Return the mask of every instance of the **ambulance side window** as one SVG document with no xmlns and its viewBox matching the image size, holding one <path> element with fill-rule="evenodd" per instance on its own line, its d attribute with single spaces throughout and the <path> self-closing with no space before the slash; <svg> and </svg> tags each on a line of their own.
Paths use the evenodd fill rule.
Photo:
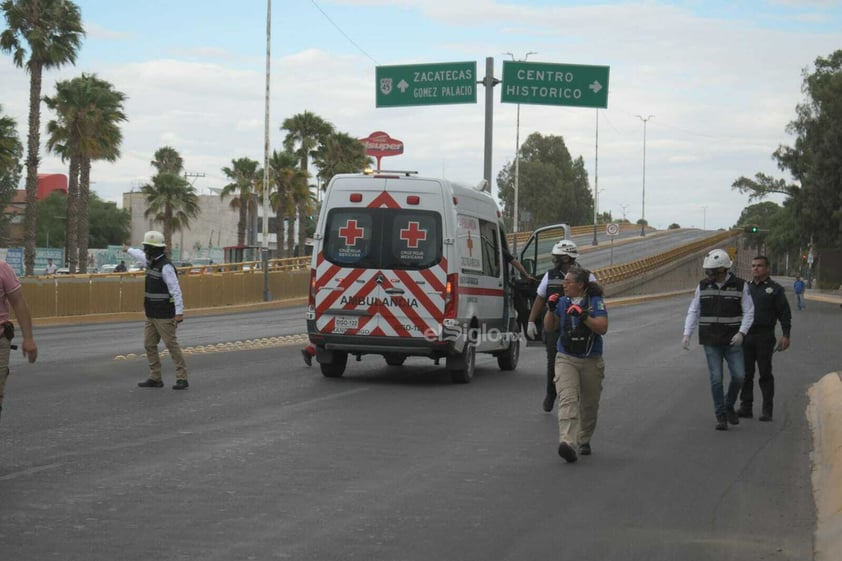
<svg viewBox="0 0 842 561">
<path fill-rule="evenodd" d="M 497 227 L 495 223 L 480 220 L 480 227 L 481 245 L 483 257 L 483 274 L 487 276 L 496 277 L 500 276 L 500 251 L 498 242 Z"/>
<path fill-rule="evenodd" d="M 377 256 L 372 255 L 372 242 L 374 234 L 374 221 L 371 215 L 357 210 L 341 209 L 335 209 L 330 212 L 327 221 L 326 236 L 324 253 L 327 260 L 340 265 L 356 265 L 365 266 Z"/>
<path fill-rule="evenodd" d="M 439 262 L 442 257 L 442 247 L 440 235 L 441 229 L 441 218 L 438 213 L 426 211 L 417 211 L 399 210 L 389 212 L 384 219 L 384 251 L 382 263 L 383 268 L 404 269 L 418 269 L 431 267 Z"/>
</svg>

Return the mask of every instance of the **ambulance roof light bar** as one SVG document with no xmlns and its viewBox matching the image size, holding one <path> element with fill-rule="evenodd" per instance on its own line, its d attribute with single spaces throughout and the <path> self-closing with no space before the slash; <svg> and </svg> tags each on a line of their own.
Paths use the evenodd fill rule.
<svg viewBox="0 0 842 561">
<path fill-rule="evenodd" d="M 398 174 L 406 176 L 414 175 L 418 175 L 419 171 L 401 170 L 393 170 L 373 169 L 367 168 L 362 172 L 366 175 L 379 174 Z"/>
</svg>

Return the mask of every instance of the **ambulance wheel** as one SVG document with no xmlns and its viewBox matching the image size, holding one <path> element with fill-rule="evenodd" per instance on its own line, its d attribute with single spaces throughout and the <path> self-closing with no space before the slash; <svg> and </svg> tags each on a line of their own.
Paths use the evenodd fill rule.
<svg viewBox="0 0 842 561">
<path fill-rule="evenodd" d="M 384 355 L 385 360 L 388 366 L 399 366 L 403 365 L 408 356 L 398 353 Z"/>
<path fill-rule="evenodd" d="M 348 353 L 335 351 L 332 353 L 333 359 L 330 363 L 320 362 L 320 366 L 323 376 L 331 378 L 337 378 L 343 376 L 347 363 Z"/>
<path fill-rule="evenodd" d="M 469 383 L 473 378 L 475 369 L 476 349 L 474 345 L 468 344 L 462 354 L 456 356 L 448 357 L 447 365 L 450 372 L 452 383 L 464 384 Z"/>
<path fill-rule="evenodd" d="M 511 371 L 516 369 L 519 359 L 519 347 L 520 343 L 519 338 L 514 338 L 509 347 L 506 351 L 498 355 L 497 358 L 499 368 L 504 371 Z"/>
</svg>

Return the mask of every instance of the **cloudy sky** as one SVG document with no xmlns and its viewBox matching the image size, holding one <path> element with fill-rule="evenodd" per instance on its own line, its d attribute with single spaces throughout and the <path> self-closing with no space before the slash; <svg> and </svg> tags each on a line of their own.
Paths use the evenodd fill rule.
<svg viewBox="0 0 842 561">
<path fill-rule="evenodd" d="M 640 218 L 643 195 L 643 125 L 638 116 L 652 116 L 646 127 L 645 216 L 652 226 L 665 229 L 670 223 L 713 229 L 735 225 L 748 198 L 730 189 L 735 178 L 760 172 L 784 177 L 770 156 L 779 144 L 793 143 L 785 129 L 801 100 L 802 70 L 842 47 L 842 0 L 709 0 L 617 2 L 534 0 L 274 0 L 272 7 L 270 143 L 279 149 L 284 135 L 279 126 L 284 119 L 308 109 L 334 124 L 337 129 L 360 138 L 380 129 L 405 143 L 404 155 L 384 159 L 383 168 L 415 170 L 475 184 L 483 175 L 484 93 L 480 88 L 477 105 L 375 108 L 376 66 L 472 61 L 483 74 L 487 56 L 494 59 L 495 77 L 501 78 L 503 60 L 528 56 L 530 62 L 610 66 L 608 109 L 521 105 L 520 141 L 533 132 L 563 136 L 573 157 L 583 156 L 592 182 L 598 176 L 600 210 L 634 221 Z M 96 163 L 92 172 L 93 188 L 103 199 L 121 201 L 121 194 L 148 182 L 153 171 L 149 163 L 156 149 L 167 144 L 182 153 L 187 171 L 203 175 L 194 182 L 203 195 L 227 183 L 220 169 L 241 156 L 263 161 L 266 28 L 265 0 L 150 0 L 144 1 L 78 0 L 87 34 L 75 66 L 45 73 L 43 95 L 53 94 L 55 81 L 93 72 L 128 95 L 121 160 L 113 164 Z M 15 119 L 23 142 L 27 131 L 28 76 L 0 54 L 0 106 Z M 516 105 L 500 101 L 499 85 L 494 95 L 493 177 L 515 157 Z M 66 166 L 54 156 L 42 153 L 42 172 L 66 172 Z M 42 126 L 53 116 L 44 108 Z"/>
</svg>

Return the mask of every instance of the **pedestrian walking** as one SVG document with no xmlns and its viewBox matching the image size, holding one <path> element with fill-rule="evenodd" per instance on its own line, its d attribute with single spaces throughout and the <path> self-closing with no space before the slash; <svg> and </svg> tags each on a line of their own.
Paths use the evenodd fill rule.
<svg viewBox="0 0 842 561">
<path fill-rule="evenodd" d="M 538 332 L 536 322 L 544 310 L 548 298 L 554 294 L 564 295 L 564 278 L 567 272 L 574 266 L 579 255 L 577 245 L 570 240 L 562 239 L 554 245 L 551 251 L 553 267 L 543 275 L 536 291 L 536 296 L 529 314 L 527 326 L 527 336 L 532 339 L 536 339 Z M 555 376 L 555 363 L 559 333 L 557 329 L 549 330 L 545 327 L 543 335 L 547 359 L 546 368 L 546 391 L 542 406 L 545 412 L 551 412 L 557 396 L 554 380 Z M 596 282 L 595 276 L 591 275 L 591 281 Z"/>
<path fill-rule="evenodd" d="M 590 441 L 596 427 L 604 374 L 603 337 L 608 327 L 608 316 L 601 287 L 591 280 L 592 276 L 589 270 L 573 267 L 564 276 L 564 296 L 556 293 L 548 298 L 548 323 L 559 331 L 555 364 L 554 384 L 558 399 L 559 444 L 557 453 L 569 463 L 576 462 L 579 454 L 589 456 L 592 452 Z"/>
<path fill-rule="evenodd" d="M 797 308 L 799 311 L 806 308 L 806 304 L 804 300 L 805 284 L 801 277 L 802 276 L 797 276 L 795 281 L 793 285 L 793 289 L 796 296 L 797 304 Z"/>
<path fill-rule="evenodd" d="M 742 343 L 754 320 L 754 307 L 747 282 L 729 272 L 733 262 L 727 252 L 721 249 L 714 249 L 704 257 L 703 266 L 706 276 L 697 287 L 687 312 L 684 329 L 683 348 L 689 351 L 690 337 L 698 326 L 699 332 L 699 343 L 703 346 L 708 366 L 710 385 L 716 419 L 715 430 L 728 430 L 728 424 L 737 425 L 739 421 L 734 406 L 741 390 L 745 375 L 745 368 Z M 723 375 L 723 361 L 727 362 L 730 378 L 727 394 L 724 390 Z"/>
<path fill-rule="evenodd" d="M 14 325 L 10 320 L 10 305 L 14 312 L 22 333 L 22 353 L 31 364 L 37 360 L 38 349 L 33 335 L 31 315 L 19 281 L 14 271 L 4 260 L 0 260 L 0 324 L 3 330 L 0 334 L 0 414 L 2 413 L 5 385 L 10 372 L 9 368 L 11 351 L 13 347 L 12 342 L 15 332 Z"/>
<path fill-rule="evenodd" d="M 176 269 L 165 254 L 166 247 L 163 235 L 157 231 L 147 231 L 144 236 L 142 251 L 124 244 L 124 250 L 142 266 L 146 268 L 144 306 L 146 317 L 144 332 L 144 343 L 149 369 L 149 378 L 137 385 L 144 388 L 158 388 L 163 387 L 161 364 L 158 345 L 162 340 L 170 353 L 176 368 L 176 382 L 172 389 L 179 390 L 188 389 L 187 368 L 177 337 L 177 327 L 183 320 L 184 309 L 182 294 Z"/>
<path fill-rule="evenodd" d="M 757 365 L 758 381 L 762 397 L 762 406 L 759 421 L 767 422 L 772 421 L 775 383 L 772 371 L 772 359 L 774 351 L 785 351 L 790 347 L 791 311 L 783 287 L 769 277 L 769 259 L 761 255 L 753 258 L 751 263 L 752 277 L 749 288 L 754 307 L 754 320 L 743 342 L 745 376 L 740 395 L 741 403 L 737 413 L 740 418 L 753 418 L 753 399 L 755 364 Z M 780 341 L 776 341 L 775 331 L 776 323 L 780 323 L 782 334 Z"/>
</svg>

